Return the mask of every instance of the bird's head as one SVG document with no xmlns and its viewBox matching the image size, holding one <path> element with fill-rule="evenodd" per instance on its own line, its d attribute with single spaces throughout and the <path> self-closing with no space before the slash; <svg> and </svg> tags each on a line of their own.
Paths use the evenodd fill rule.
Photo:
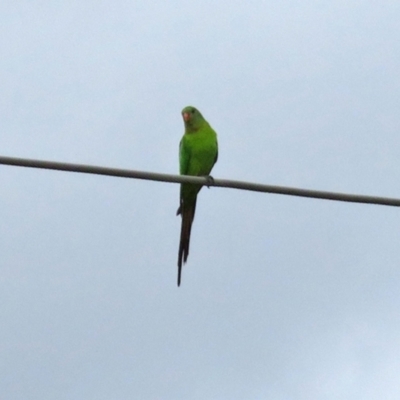
<svg viewBox="0 0 400 400">
<path fill-rule="evenodd" d="M 204 121 L 204 119 L 202 115 L 196 108 L 191 106 L 186 106 L 182 111 L 182 115 L 186 129 L 190 131 L 194 131 L 200 128 Z"/>
</svg>

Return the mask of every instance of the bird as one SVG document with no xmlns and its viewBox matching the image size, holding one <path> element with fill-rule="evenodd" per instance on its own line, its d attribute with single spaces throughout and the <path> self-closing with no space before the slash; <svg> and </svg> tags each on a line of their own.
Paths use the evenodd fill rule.
<svg viewBox="0 0 400 400">
<path fill-rule="evenodd" d="M 181 175 L 201 176 L 205 176 L 212 180 L 210 173 L 218 158 L 218 148 L 217 135 L 214 130 L 202 115 L 199 110 L 192 106 L 187 106 L 181 111 L 185 130 L 179 145 L 179 167 Z M 181 281 L 182 265 L 186 263 L 189 254 L 189 250 L 191 230 L 195 214 L 197 198 L 198 194 L 202 187 L 200 184 L 182 183 L 180 187 L 180 203 L 177 211 L 177 215 L 181 215 L 181 228 L 179 249 L 178 256 L 178 274 L 177 283 L 179 288 Z"/>
</svg>

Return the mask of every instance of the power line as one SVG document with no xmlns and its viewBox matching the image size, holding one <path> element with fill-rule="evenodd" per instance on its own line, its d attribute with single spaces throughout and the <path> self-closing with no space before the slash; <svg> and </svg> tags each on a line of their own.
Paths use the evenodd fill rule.
<svg viewBox="0 0 400 400">
<path fill-rule="evenodd" d="M 0 164 L 14 166 L 73 172 L 99 175 L 138 179 L 163 182 L 180 183 L 191 183 L 200 184 L 208 186 L 222 187 L 266 193 L 270 193 L 320 199 L 348 202 L 400 207 L 400 199 L 342 193 L 312 190 L 261 184 L 239 181 L 215 179 L 209 179 L 205 177 L 200 177 L 166 174 L 104 167 L 89 165 L 58 162 L 28 159 L 0 156 Z"/>
</svg>

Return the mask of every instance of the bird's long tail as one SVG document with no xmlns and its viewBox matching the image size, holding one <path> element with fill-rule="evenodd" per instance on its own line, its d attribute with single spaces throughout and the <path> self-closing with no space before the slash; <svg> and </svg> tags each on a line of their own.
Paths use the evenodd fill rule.
<svg viewBox="0 0 400 400">
<path fill-rule="evenodd" d="M 182 218 L 181 230 L 179 251 L 178 256 L 178 278 L 177 283 L 180 287 L 181 277 L 182 264 L 186 263 L 189 253 L 190 239 L 192 224 L 194 219 L 196 206 L 196 198 L 191 204 L 187 205 L 182 203 L 177 212 L 177 215 L 181 214 Z"/>
</svg>

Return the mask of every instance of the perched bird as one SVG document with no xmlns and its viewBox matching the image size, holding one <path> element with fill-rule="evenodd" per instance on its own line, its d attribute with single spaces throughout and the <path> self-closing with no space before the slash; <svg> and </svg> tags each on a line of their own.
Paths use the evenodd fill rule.
<svg viewBox="0 0 400 400">
<path fill-rule="evenodd" d="M 217 160 L 218 154 L 217 134 L 196 108 L 189 106 L 181 110 L 185 128 L 185 131 L 180 143 L 179 153 L 180 175 L 208 176 Z M 176 215 L 181 215 L 182 219 L 180 241 L 178 257 L 178 286 L 180 286 L 182 264 L 186 262 L 189 254 L 189 250 L 191 229 L 195 214 L 197 196 L 203 185 L 183 183 L 180 188 L 180 205 Z"/>
</svg>

